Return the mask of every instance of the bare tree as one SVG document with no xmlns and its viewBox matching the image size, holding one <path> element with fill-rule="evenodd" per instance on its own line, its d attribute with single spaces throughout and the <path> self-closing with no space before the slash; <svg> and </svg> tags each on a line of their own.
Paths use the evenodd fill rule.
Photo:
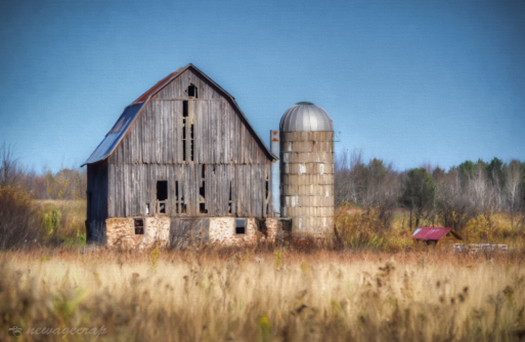
<svg viewBox="0 0 525 342">
<path fill-rule="evenodd" d="M 14 159 L 9 146 L 4 143 L 0 148 L 0 249 L 17 248 L 34 241 L 38 234 L 38 227 L 35 220 L 34 208 L 32 204 L 32 196 L 22 187 L 23 171 L 19 167 L 16 159 Z"/>
<path fill-rule="evenodd" d="M 18 163 L 18 159 L 13 158 L 11 146 L 7 146 L 4 141 L 0 147 L 0 187 L 4 187 L 16 184 L 20 177 L 20 172 Z"/>
<path fill-rule="evenodd" d="M 336 155 L 334 171 L 335 185 L 335 197 L 336 205 L 341 205 L 346 202 L 356 204 L 360 201 L 359 193 L 363 186 L 362 181 L 362 170 L 364 167 L 362 160 L 362 155 L 360 150 L 354 150 L 350 153 L 347 149 L 341 153 Z"/>
<path fill-rule="evenodd" d="M 436 218 L 444 227 L 451 227 L 459 231 L 463 229 L 468 221 L 476 214 L 476 208 L 474 202 L 470 200 L 471 195 L 465 191 L 462 182 L 460 172 L 452 170 L 440 177 L 435 177 L 437 185 L 436 188 L 436 210 L 437 214 Z"/>
<path fill-rule="evenodd" d="M 471 195 L 470 198 L 472 205 L 482 210 L 483 210 L 485 206 L 489 204 L 487 200 L 490 198 L 488 189 L 487 178 L 485 171 L 485 169 L 482 164 L 478 162 L 475 167 L 474 172 L 472 176 L 468 178 L 468 183 L 469 191 Z"/>
<path fill-rule="evenodd" d="M 519 207 L 519 203 L 521 199 L 519 195 L 521 191 L 521 185 L 522 179 L 520 162 L 516 160 L 512 160 L 509 164 L 504 167 L 503 170 L 506 182 L 505 183 L 505 192 L 507 196 L 508 210 L 510 214 L 511 218 L 511 225 L 515 228 L 516 209 L 520 208 Z"/>
</svg>

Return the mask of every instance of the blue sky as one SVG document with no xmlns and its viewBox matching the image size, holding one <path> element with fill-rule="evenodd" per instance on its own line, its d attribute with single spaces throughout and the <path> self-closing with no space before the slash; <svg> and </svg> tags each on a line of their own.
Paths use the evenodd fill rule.
<svg viewBox="0 0 525 342">
<path fill-rule="evenodd" d="M 525 0 L 383 1 L 158 1 L 150 3 L 145 1 L 53 0 L 5 0 L 0 3 L 0 141 L 12 146 L 13 152 L 25 164 L 38 170 L 47 167 L 55 171 L 63 167 L 77 167 L 85 161 L 110 129 L 126 106 L 166 75 L 191 62 L 233 95 L 257 132 L 269 144 L 269 129 L 277 129 L 281 115 L 297 101 L 311 101 L 326 109 L 333 119 L 337 138 L 336 151 L 361 149 L 366 159 L 376 157 L 392 163 L 400 170 L 431 163 L 447 169 L 468 159 L 525 159 Z"/>
</svg>

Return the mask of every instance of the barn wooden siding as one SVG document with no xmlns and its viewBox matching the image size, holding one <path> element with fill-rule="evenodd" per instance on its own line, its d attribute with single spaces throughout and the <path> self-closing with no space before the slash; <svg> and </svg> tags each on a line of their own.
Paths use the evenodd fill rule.
<svg viewBox="0 0 525 342">
<path fill-rule="evenodd" d="M 268 217 L 270 159 L 241 116 L 236 110 L 229 98 L 222 96 L 215 87 L 189 68 L 158 93 L 146 104 L 126 135 L 108 159 L 108 217 L 147 216 L 146 203 L 150 206 L 150 215 L 154 214 L 156 202 L 156 181 L 161 180 L 168 181 L 168 194 L 166 214 L 173 217 L 208 216 Z M 198 98 L 190 98 L 186 92 L 190 83 L 197 87 Z M 199 194 L 203 188 L 204 198 Z M 183 116 L 185 105 L 187 116 Z"/>
<path fill-rule="evenodd" d="M 208 243 L 209 239 L 209 232 L 210 218 L 179 218 L 171 220 L 170 234 L 169 241 L 169 246 L 173 248 L 183 248 L 190 244 L 199 245 Z"/>
<path fill-rule="evenodd" d="M 334 207 L 334 187 L 333 132 L 324 132 L 281 132 L 281 179 L 282 183 L 281 198 L 281 216 L 292 218 L 292 229 L 294 235 L 309 234 L 316 234 L 326 232 L 330 232 L 333 227 Z"/>
<path fill-rule="evenodd" d="M 105 220 L 108 214 L 108 164 L 106 160 L 98 163 L 88 165 L 87 180 L 87 213 L 86 224 L 87 240 L 90 241 L 104 239 L 105 237 Z"/>
<path fill-rule="evenodd" d="M 150 214 L 156 202 L 156 180 L 168 180 L 167 216 L 212 216 L 267 217 L 268 198 L 266 196 L 266 176 L 269 166 L 265 164 L 239 165 L 233 164 L 184 164 L 180 165 L 136 164 L 127 164 L 115 165 L 109 164 L 109 217 L 146 216 L 146 204 L 150 203 Z M 203 200 L 199 195 L 200 187 L 204 180 L 205 195 Z M 200 204 L 202 200 L 207 213 L 200 213 Z M 201 177 L 201 171 L 204 166 L 205 178 Z"/>
</svg>

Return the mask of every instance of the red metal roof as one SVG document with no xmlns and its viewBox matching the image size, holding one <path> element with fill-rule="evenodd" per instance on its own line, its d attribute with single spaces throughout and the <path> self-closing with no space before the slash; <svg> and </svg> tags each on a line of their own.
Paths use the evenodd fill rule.
<svg viewBox="0 0 525 342">
<path fill-rule="evenodd" d="M 146 101 L 149 97 L 151 95 L 155 93 L 168 83 L 169 80 L 180 71 L 184 68 L 181 67 L 176 71 L 170 74 L 158 82 L 133 102 L 133 104 L 134 104 Z"/>
<path fill-rule="evenodd" d="M 438 240 L 445 236 L 448 232 L 452 230 L 452 228 L 438 227 L 421 227 L 416 229 L 416 231 L 412 234 L 412 238 L 414 239 L 427 240 Z"/>
</svg>

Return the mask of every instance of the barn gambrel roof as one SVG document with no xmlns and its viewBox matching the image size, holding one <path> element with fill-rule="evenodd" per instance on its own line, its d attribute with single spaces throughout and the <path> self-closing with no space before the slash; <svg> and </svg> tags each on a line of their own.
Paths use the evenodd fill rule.
<svg viewBox="0 0 525 342">
<path fill-rule="evenodd" d="M 135 120 L 140 114 L 142 109 L 148 101 L 175 79 L 187 70 L 190 69 L 198 74 L 215 87 L 226 99 L 230 100 L 231 104 L 238 112 L 249 130 L 270 160 L 279 160 L 276 156 L 272 154 L 253 128 L 244 114 L 236 102 L 234 97 L 226 91 L 195 66 L 190 63 L 186 67 L 180 68 L 157 83 L 138 98 L 130 105 L 125 108 L 124 111 L 116 123 L 88 159 L 82 166 L 99 162 L 104 160 L 110 156 L 119 144 Z"/>
</svg>

